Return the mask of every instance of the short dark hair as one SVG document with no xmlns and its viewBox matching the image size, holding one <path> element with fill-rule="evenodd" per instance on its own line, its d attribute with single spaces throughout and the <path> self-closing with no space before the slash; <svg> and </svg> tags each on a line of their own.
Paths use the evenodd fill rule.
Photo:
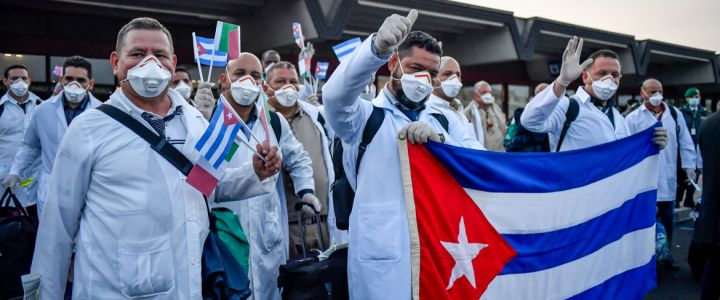
<svg viewBox="0 0 720 300">
<path fill-rule="evenodd" d="M 268 70 L 267 71 L 266 76 L 269 80 L 271 74 L 277 69 L 282 68 L 287 69 L 291 69 L 295 70 L 295 65 L 290 62 L 286 61 L 279 61 L 279 62 L 272 64 Z"/>
<path fill-rule="evenodd" d="M 278 52 L 277 51 L 273 49 L 269 49 L 264 52 L 263 53 L 261 57 L 263 60 L 266 56 L 271 55 L 276 55 L 280 56 Z"/>
<path fill-rule="evenodd" d="M 595 60 L 600 57 L 604 57 L 618 60 L 619 63 L 620 61 L 619 55 L 615 52 L 611 50 L 607 49 L 602 49 L 596 51 L 591 54 L 590 54 L 589 58 L 593 59 L 593 63 L 592 63 L 587 67 L 588 69 L 593 65 Z"/>
<path fill-rule="evenodd" d="M 183 72 L 187 74 L 189 79 L 192 80 L 191 74 L 190 73 L 185 67 L 177 66 L 175 69 L 175 73 L 182 72 Z"/>
<path fill-rule="evenodd" d="M 169 41 L 170 45 L 171 51 L 174 52 L 173 40 L 171 34 L 165 26 L 155 19 L 147 17 L 143 17 L 139 18 L 135 18 L 123 26 L 118 33 L 116 43 L 116 51 L 119 52 L 124 45 L 126 36 L 130 31 L 135 30 L 158 30 L 163 32 L 167 37 Z"/>
<path fill-rule="evenodd" d="M 401 57 L 405 57 L 407 55 L 411 52 L 413 47 L 417 47 L 428 51 L 432 53 L 442 57 L 443 50 L 439 45 L 436 39 L 430 35 L 424 32 L 420 31 L 411 31 L 407 36 L 403 42 L 398 46 L 398 53 Z"/>
<path fill-rule="evenodd" d="M 4 78 L 7 79 L 8 79 L 9 73 L 10 70 L 17 69 L 23 69 L 27 71 L 29 70 L 23 65 L 21 64 L 15 64 L 8 67 L 4 70 Z"/>
<path fill-rule="evenodd" d="M 65 74 L 66 68 L 69 67 L 73 67 L 82 68 L 86 69 L 88 76 L 88 78 L 92 79 L 92 66 L 90 62 L 85 58 L 81 56 L 72 56 L 66 59 L 63 64 L 62 68 L 63 72 L 63 74 Z"/>
</svg>

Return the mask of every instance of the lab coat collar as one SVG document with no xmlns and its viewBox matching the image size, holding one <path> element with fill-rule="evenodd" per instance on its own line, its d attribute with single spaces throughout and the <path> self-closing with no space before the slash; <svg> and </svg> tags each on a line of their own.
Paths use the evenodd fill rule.
<svg viewBox="0 0 720 300">
<path fill-rule="evenodd" d="M 584 86 L 580 86 L 577 90 L 575 96 L 580 100 L 582 104 L 586 104 L 591 98 L 590 94 L 584 89 Z"/>
<path fill-rule="evenodd" d="M 654 113 L 647 108 L 644 104 L 644 103 L 645 102 L 641 103 L 639 109 L 641 113 L 644 111 L 647 113 L 648 113 L 653 116 L 654 116 Z M 664 109 L 662 114 L 663 118 L 668 112 L 669 114 L 669 109 L 673 109 L 664 102 L 663 102 L 660 104 L 664 106 Z"/>
<path fill-rule="evenodd" d="M 140 116 L 145 111 L 136 106 L 124 93 L 121 89 L 117 89 L 110 97 L 111 103 L 117 105 L 115 106 L 123 110 L 128 114 Z M 168 113 L 168 115 L 173 112 L 179 107 L 185 105 L 189 106 L 186 100 L 177 92 L 171 89 L 168 89 L 167 94 L 170 98 L 171 102 L 171 107 Z M 185 114 L 188 108 L 183 108 L 183 114 Z"/>
<path fill-rule="evenodd" d="M 17 101 L 9 95 L 10 91 L 7 91 L 0 99 L 0 105 L 2 105 L 9 101 L 16 104 L 17 105 L 19 105 Z M 28 101 L 37 101 L 42 99 L 28 90 L 29 96 L 27 100 Z"/>
<path fill-rule="evenodd" d="M 381 91 L 381 92 L 378 96 L 373 102 L 374 105 L 389 110 L 394 114 L 411 121 L 399 108 L 395 106 L 396 104 L 401 105 L 396 99 L 388 87 L 388 82 L 385 86 Z M 426 107 L 423 103 L 423 107 L 417 111 L 419 115 Z"/>
</svg>

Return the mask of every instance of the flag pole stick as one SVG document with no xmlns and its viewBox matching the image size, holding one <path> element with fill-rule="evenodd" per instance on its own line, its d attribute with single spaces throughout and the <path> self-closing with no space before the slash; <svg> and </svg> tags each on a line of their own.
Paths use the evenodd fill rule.
<svg viewBox="0 0 720 300">
<path fill-rule="evenodd" d="M 258 156 L 263 162 L 267 163 L 267 160 L 259 153 L 258 153 L 256 149 L 249 144 L 249 142 L 242 138 L 238 136 L 236 136 L 234 140 L 239 141 L 246 146 L 252 151 L 254 152 L 254 154 Z"/>
<path fill-rule="evenodd" d="M 239 119 L 240 122 L 242 126 L 246 128 L 250 134 L 253 139 L 259 144 L 263 144 L 262 143 L 259 139 L 253 132 L 251 128 L 241 119 Z"/>
<path fill-rule="evenodd" d="M 203 74 L 201 65 L 199 60 L 198 51 L 197 45 L 196 34 L 195 32 L 192 32 L 193 41 L 193 45 L 195 57 L 197 64 L 199 76 L 200 76 L 201 82 L 204 82 Z"/>
<path fill-rule="evenodd" d="M 218 31 L 222 32 L 222 25 L 221 21 L 217 21 L 215 34 L 213 40 L 214 46 L 212 50 L 211 59 L 209 68 L 209 72 L 207 77 L 209 83 L 212 79 L 211 78 L 214 60 L 215 54 L 219 46 L 218 33 Z"/>
</svg>

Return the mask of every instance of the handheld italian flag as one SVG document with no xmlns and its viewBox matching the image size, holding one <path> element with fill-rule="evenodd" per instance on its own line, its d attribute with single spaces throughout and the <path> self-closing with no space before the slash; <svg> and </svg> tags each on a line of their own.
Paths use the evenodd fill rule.
<svg viewBox="0 0 720 300">
<path fill-rule="evenodd" d="M 261 122 L 265 135 L 265 143 L 268 147 L 270 145 L 269 124 L 270 116 L 270 112 L 268 108 L 268 100 L 262 85 L 258 85 L 260 90 L 260 94 L 259 98 L 257 102 Z"/>
<path fill-rule="evenodd" d="M 227 52 L 228 56 L 228 60 L 236 59 L 239 57 L 241 49 L 241 35 L 240 26 L 238 25 L 227 23 L 221 21 L 217 21 L 215 36 L 215 49 L 223 52 Z"/>
</svg>

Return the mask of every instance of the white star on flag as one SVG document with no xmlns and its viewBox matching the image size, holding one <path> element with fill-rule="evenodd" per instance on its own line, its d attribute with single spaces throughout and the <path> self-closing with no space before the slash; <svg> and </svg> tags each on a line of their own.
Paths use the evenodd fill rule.
<svg viewBox="0 0 720 300">
<path fill-rule="evenodd" d="M 480 243 L 469 243 L 466 232 L 464 220 L 461 216 L 459 227 L 458 243 L 442 242 L 441 243 L 455 261 L 455 266 L 453 267 L 447 290 L 451 288 L 456 280 L 464 276 L 465 276 L 474 288 L 476 287 L 474 272 L 472 262 L 483 248 L 487 248 L 488 244 Z"/>
<path fill-rule="evenodd" d="M 227 113 L 227 118 L 230 120 L 234 119 L 233 118 L 233 114 L 230 112 Z"/>
</svg>

